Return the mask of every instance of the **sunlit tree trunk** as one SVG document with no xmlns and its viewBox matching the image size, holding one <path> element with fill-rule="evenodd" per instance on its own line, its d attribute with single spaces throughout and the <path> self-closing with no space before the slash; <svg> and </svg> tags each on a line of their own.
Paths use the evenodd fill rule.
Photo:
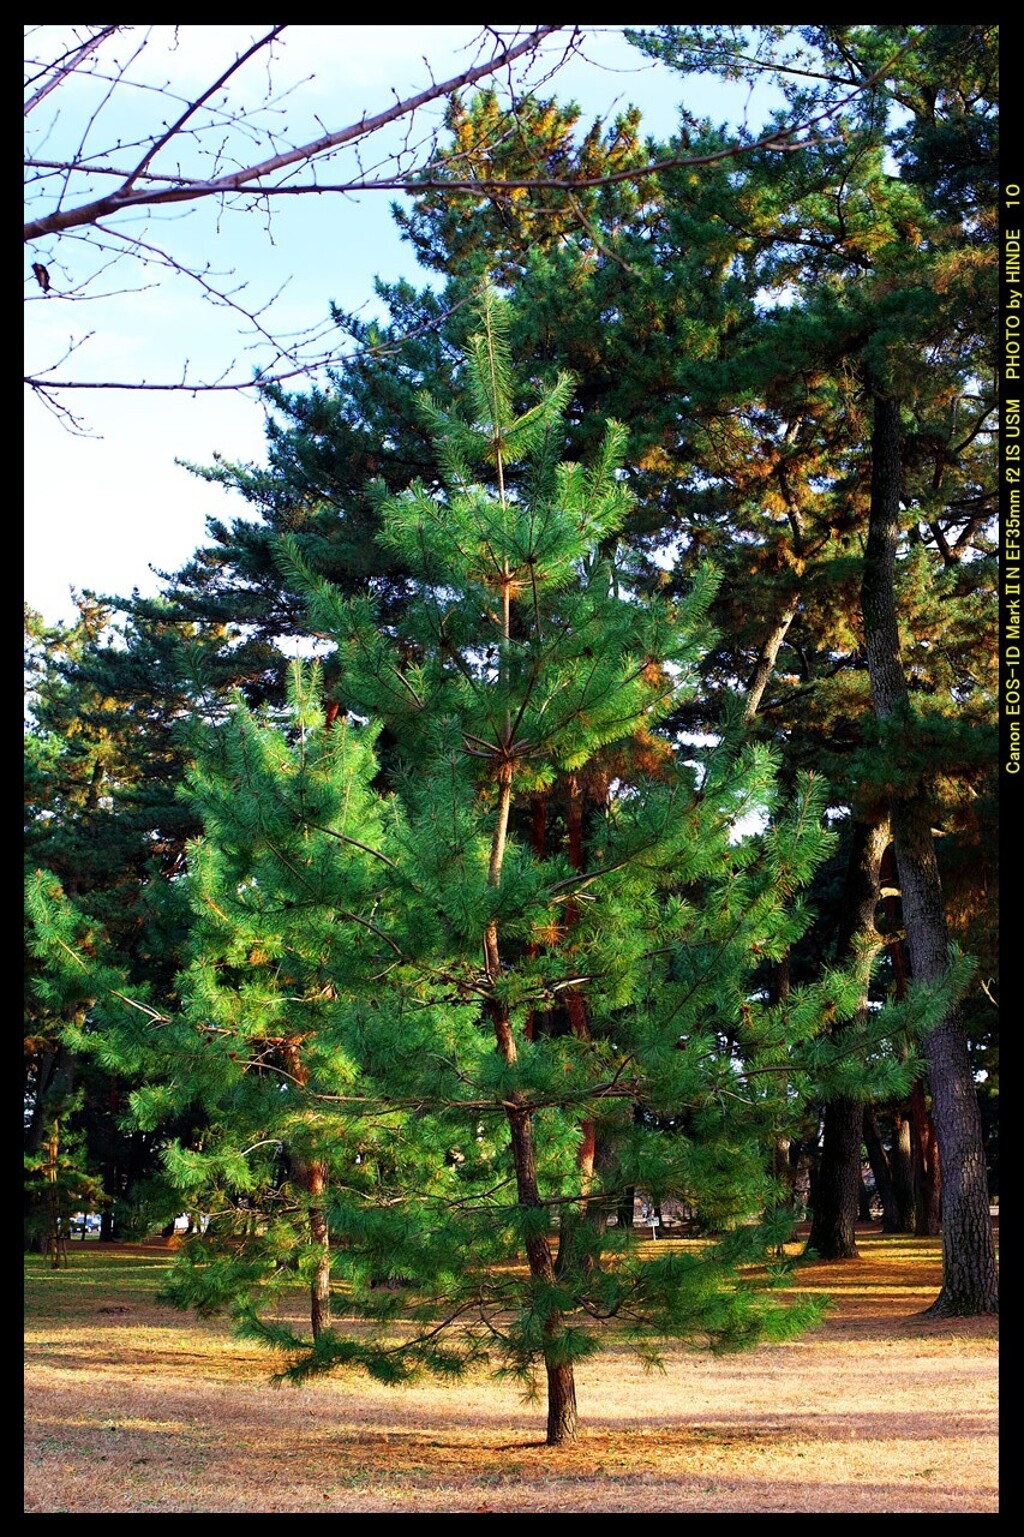
<svg viewBox="0 0 1024 1537">
<path fill-rule="evenodd" d="M 905 1233 L 913 1232 L 914 1226 L 914 1184 L 910 1120 L 902 1107 L 892 1111 L 892 1142 L 890 1161 L 897 1225 L 893 1230 Z"/>
</svg>

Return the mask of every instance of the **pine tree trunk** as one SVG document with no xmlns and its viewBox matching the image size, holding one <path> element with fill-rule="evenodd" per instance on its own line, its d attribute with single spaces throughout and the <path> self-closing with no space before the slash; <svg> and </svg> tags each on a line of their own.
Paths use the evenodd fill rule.
<svg viewBox="0 0 1024 1537">
<path fill-rule="evenodd" d="M 573 1442 L 577 1439 L 578 1421 L 573 1368 L 571 1364 L 546 1365 L 548 1404 L 546 1443 L 552 1446 Z"/>
<path fill-rule="evenodd" d="M 869 1106 L 865 1106 L 863 1117 L 863 1137 L 882 1210 L 882 1230 L 886 1233 L 900 1233 L 898 1208 L 889 1162 L 873 1112 Z"/>
<path fill-rule="evenodd" d="M 863 1105 L 858 1101 L 837 1098 L 825 1107 L 823 1150 L 816 1185 L 812 1225 L 808 1245 L 822 1260 L 835 1261 L 858 1257 L 855 1231 L 862 1183 L 861 1154 L 863 1127 Z M 847 961 L 854 953 L 857 941 L 873 935 L 882 857 L 889 838 L 888 823 L 870 823 L 858 820 L 854 824 L 836 947 L 837 961 Z M 864 1008 L 867 1003 L 865 978 Z"/>
<path fill-rule="evenodd" d="M 578 1430 L 573 1365 L 560 1359 L 557 1338 L 563 1321 L 561 1311 L 552 1307 L 544 1321 L 545 1348 L 544 1357 L 548 1396 L 547 1445 L 559 1445 L 576 1440 Z M 537 1181 L 532 1115 L 525 1109 L 509 1108 L 507 1112 L 519 1205 L 530 1210 L 539 1210 L 541 1206 Z M 554 1264 L 548 1239 L 543 1233 L 534 1232 L 525 1240 L 531 1278 L 545 1288 L 552 1286 L 556 1280 Z"/>
<path fill-rule="evenodd" d="M 312 1242 L 320 1248 L 311 1285 L 310 1307 L 312 1335 L 315 1340 L 331 1324 L 331 1306 L 330 1285 L 331 1263 L 328 1222 L 323 1204 L 310 1206 L 309 1220 Z M 308 1165 L 306 1180 L 311 1201 L 323 1203 L 327 1183 L 327 1168 L 325 1163 L 317 1161 Z"/>
<path fill-rule="evenodd" d="M 557 1341 L 563 1318 L 558 1309 L 550 1309 L 544 1321 L 544 1359 L 548 1392 L 547 1444 L 556 1445 L 576 1440 L 577 1430 L 574 1378 L 572 1364 L 559 1359 Z M 537 1177 L 532 1113 L 524 1106 L 509 1105 L 506 1110 L 519 1207 L 534 1212 L 542 1210 Z M 489 883 L 496 886 L 500 884 L 512 790 L 511 766 L 503 765 L 499 775 L 499 802 L 489 870 Z M 546 1232 L 533 1230 L 525 1239 L 530 1278 L 546 1289 L 555 1283 L 555 1267 Z M 510 1065 L 517 1060 L 517 1049 L 507 1006 L 492 995 L 487 1002 L 493 1025 L 497 1050 Z M 483 945 L 485 964 L 492 982 L 499 980 L 501 969 L 497 924 L 492 920 L 485 929 Z"/>
<path fill-rule="evenodd" d="M 755 718 L 763 695 L 773 672 L 779 651 L 799 608 L 800 596 L 796 594 L 789 599 L 763 643 L 754 671 L 748 683 L 744 699 L 743 720 L 748 726 Z"/>
<path fill-rule="evenodd" d="M 328 1177 L 328 1164 L 321 1160 L 308 1160 L 293 1155 L 292 1164 L 294 1178 L 309 1198 L 308 1218 L 310 1238 L 317 1251 L 314 1270 L 310 1285 L 310 1315 L 312 1336 L 315 1341 L 323 1330 L 330 1326 L 331 1316 L 330 1287 L 331 1262 L 329 1229 L 325 1205 Z M 300 1088 L 307 1084 L 309 1075 L 296 1039 L 284 1042 L 283 1055 L 287 1068 Z"/>
<path fill-rule="evenodd" d="M 44 1055 L 38 1066 L 31 1119 L 25 1133 L 25 1153 L 30 1156 L 37 1154 L 42 1148 L 44 1140 L 49 1133 L 54 1107 L 62 1107 L 75 1085 L 76 1067 L 74 1056 L 62 1045 L 58 1043 L 51 1052 Z M 85 1016 L 84 1011 L 77 1011 L 71 1017 L 76 1024 L 81 1024 Z"/>
<path fill-rule="evenodd" d="M 898 1226 L 893 1230 L 904 1233 L 913 1233 L 915 1224 L 915 1203 L 911 1129 L 910 1119 L 902 1109 L 892 1112 L 892 1149 L 890 1155 L 890 1164 Z"/>
<path fill-rule="evenodd" d="M 99 1240 L 105 1244 L 115 1241 L 115 1213 L 118 1194 L 121 1184 L 121 1176 L 115 1153 L 104 1165 L 102 1175 L 102 1190 L 104 1198 L 100 1216 Z"/>
<path fill-rule="evenodd" d="M 862 1138 L 863 1105 L 857 1101 L 836 1099 L 825 1107 L 824 1143 L 815 1188 L 813 1219 L 807 1245 L 821 1260 L 836 1261 L 859 1257 L 856 1242 L 856 1226 L 861 1175 L 860 1153 Z"/>
<path fill-rule="evenodd" d="M 953 1006 L 925 1042 L 942 1174 L 943 1288 L 931 1310 L 933 1314 L 965 1316 L 997 1311 L 997 1278 L 978 1102 L 958 1008 Z M 874 405 L 871 505 L 862 590 L 865 637 L 874 706 L 879 720 L 904 717 L 910 729 L 909 691 L 900 653 L 895 587 L 895 560 L 899 529 L 901 482 L 899 407 L 896 399 L 876 394 Z M 947 928 L 927 797 L 920 793 L 892 797 L 892 823 L 911 976 L 916 981 L 939 983 L 947 973 Z"/>
<path fill-rule="evenodd" d="M 103 1164 L 102 1177 L 102 1188 L 104 1199 L 100 1220 L 99 1241 L 105 1243 L 114 1242 L 115 1235 L 114 1212 L 117 1199 L 122 1186 L 121 1171 L 119 1167 L 117 1125 L 117 1119 L 121 1110 L 121 1097 L 118 1077 L 111 1077 L 108 1094 L 108 1106 L 110 1118 L 108 1152 Z"/>
<path fill-rule="evenodd" d="M 793 1201 L 792 1186 L 791 1140 L 787 1137 L 779 1137 L 774 1140 L 771 1153 L 772 1173 L 780 1183 L 789 1186 L 789 1193 L 784 1199 L 784 1204 L 791 1206 Z"/>
<path fill-rule="evenodd" d="M 47 1252 L 53 1269 L 58 1269 L 68 1264 L 66 1236 L 59 1184 L 60 1122 L 55 1118 L 50 1125 L 44 1147 L 47 1161 L 45 1167 L 48 1185 L 47 1230 Z"/>
<path fill-rule="evenodd" d="M 923 1086 L 918 1082 L 913 1085 L 910 1099 L 911 1111 L 910 1133 L 913 1179 L 913 1231 L 915 1236 L 926 1237 L 937 1236 L 941 1231 L 941 1171 L 938 1154 L 937 1138 L 933 1120 L 928 1112 Z"/>
</svg>

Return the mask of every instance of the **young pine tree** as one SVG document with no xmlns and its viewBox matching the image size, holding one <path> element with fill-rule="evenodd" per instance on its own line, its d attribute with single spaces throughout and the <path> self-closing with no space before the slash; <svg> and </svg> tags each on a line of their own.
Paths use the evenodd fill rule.
<svg viewBox="0 0 1024 1537">
<path fill-rule="evenodd" d="M 838 974 L 774 1007 L 758 1000 L 750 980 L 763 960 L 792 943 L 806 921 L 797 896 L 825 846 L 813 785 L 760 837 L 738 831 L 743 815 L 772 803 L 771 765 L 764 751 L 719 749 L 699 766 L 679 752 L 635 752 L 692 687 L 715 580 L 704 571 L 684 604 L 636 597 L 625 571 L 602 558 L 630 505 L 618 472 L 622 435 L 613 424 L 592 467 L 560 461 L 567 379 L 517 415 L 501 309 L 488 298 L 466 361 L 464 414 L 423 403 L 438 446 L 439 482 L 381 502 L 382 538 L 412 573 L 417 597 L 398 626 L 383 626 L 371 600 L 348 602 L 286 550 L 290 578 L 307 587 L 315 627 L 335 641 L 340 713 L 321 709 L 317 681 L 294 671 L 291 718 L 282 727 L 243 708 L 206 740 L 192 786 L 207 829 L 194 865 L 195 955 L 185 983 L 191 1052 L 171 1093 L 202 1092 L 212 1128 L 206 1151 L 174 1153 L 180 1177 L 221 1189 L 205 1243 L 190 1246 L 177 1287 L 181 1301 L 231 1304 L 246 1329 L 292 1351 L 291 1376 L 355 1362 L 392 1381 L 423 1367 L 455 1373 L 485 1354 L 528 1381 L 545 1372 L 550 1444 L 576 1435 L 575 1362 L 598 1348 L 607 1325 L 642 1350 L 673 1336 L 730 1347 L 805 1326 L 812 1308 L 780 1306 L 739 1271 L 774 1235 L 749 1219 L 774 1201 L 765 1152 L 788 1122 L 794 1076 L 807 1071 L 824 1018 L 856 1012 L 857 982 Z M 691 1252 L 655 1252 L 606 1219 L 632 1187 L 699 1211 L 718 1240 Z M 313 1345 L 266 1317 L 265 1300 L 297 1263 L 314 1290 Z M 351 1336 L 328 1327 L 329 1278 L 376 1328 Z"/>
<path fill-rule="evenodd" d="M 192 952 L 173 1019 L 136 1009 L 134 1046 L 123 1020 L 106 1037 L 124 1060 L 149 1061 L 154 1082 L 133 1097 L 137 1118 L 157 1125 L 169 1106 L 202 1105 L 202 1145 L 167 1150 L 179 1186 L 211 1217 L 205 1236 L 186 1246 L 174 1286 L 182 1305 L 229 1306 L 245 1332 L 290 1352 L 289 1377 L 355 1364 L 394 1382 L 425 1368 L 453 1375 L 485 1357 L 530 1385 L 544 1373 L 549 1444 L 576 1436 L 575 1365 L 612 1333 L 651 1358 L 659 1341 L 687 1338 L 724 1349 L 793 1333 L 816 1315 L 814 1304 L 781 1305 L 743 1263 L 765 1259 L 790 1219 L 753 1221 L 777 1201 L 770 1154 L 800 1103 L 794 1087 L 861 1090 L 856 1014 L 865 959 L 771 1004 L 754 982 L 758 968 L 787 950 L 807 921 L 798 896 L 826 845 L 813 783 L 759 835 L 742 832 L 744 817 L 773 808 L 772 766 L 764 749 L 722 746 L 697 763 L 658 730 L 694 682 L 714 580 L 705 570 L 683 604 L 635 594 L 628 571 L 602 557 L 627 511 L 613 424 L 592 467 L 560 460 L 567 379 L 517 413 L 501 309 L 488 298 L 465 365 L 464 413 L 423 403 L 438 446 L 439 481 L 381 501 L 382 537 L 410 569 L 416 597 L 395 625 L 308 573 L 294 548 L 281 556 L 309 596 L 314 625 L 335 642 L 339 697 L 324 708 L 319 677 L 293 668 L 290 711 L 279 721 L 238 704 L 230 720 L 201 734 L 191 788 L 206 834 L 191 854 Z M 609 1219 L 632 1190 L 697 1211 L 713 1238 L 699 1245 L 646 1245 Z M 312 1340 L 281 1323 L 272 1303 L 300 1275 L 310 1287 Z M 331 1286 L 365 1323 L 350 1333 L 330 1325 Z M 822 1026 L 850 1018 L 838 1052 Z"/>
</svg>

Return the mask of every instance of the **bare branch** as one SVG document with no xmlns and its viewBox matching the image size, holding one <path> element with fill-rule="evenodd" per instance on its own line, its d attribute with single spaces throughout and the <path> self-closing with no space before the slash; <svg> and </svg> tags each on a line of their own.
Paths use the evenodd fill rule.
<svg viewBox="0 0 1024 1537">
<path fill-rule="evenodd" d="M 214 93 L 256 53 L 272 44 L 284 29 L 284 25 L 277 25 L 236 59 L 208 89 L 186 107 L 181 115 L 151 147 L 125 181 L 120 191 L 121 196 L 128 193 L 161 149 L 177 135 L 185 124 Z"/>
<path fill-rule="evenodd" d="M 128 207 L 153 206 L 171 202 L 203 198 L 245 190 L 261 195 L 284 188 L 252 187 L 248 185 L 297 163 L 311 162 L 328 151 L 372 133 L 441 97 L 448 97 L 537 48 L 543 39 L 559 28 L 550 25 L 538 28 L 515 46 L 504 48 L 498 55 L 443 82 L 396 103 L 393 107 L 315 140 L 228 175 L 205 181 L 187 181 L 179 187 L 160 189 L 149 187 L 132 189 L 131 183 L 152 159 L 152 153 L 145 158 L 126 186 L 114 194 L 24 224 L 25 242 L 86 225 L 92 225 Z"/>
<path fill-rule="evenodd" d="M 78 48 L 70 51 L 50 66 L 52 73 L 50 77 L 24 104 L 24 116 L 28 116 L 33 109 L 53 90 L 75 71 L 84 60 L 120 29 L 119 25 L 110 25 L 104 27 L 90 38 Z"/>
<path fill-rule="evenodd" d="M 243 194 L 272 196 L 317 193 L 352 193 L 364 191 L 395 191 L 416 194 L 426 191 L 464 192 L 495 195 L 514 190 L 561 190 L 571 193 L 628 181 L 638 181 L 667 170 L 708 165 L 766 149 L 775 152 L 794 152 L 819 145 L 845 141 L 845 135 L 832 135 L 801 140 L 792 138 L 802 130 L 798 127 L 790 130 L 776 131 L 757 141 L 746 143 L 739 141 L 724 149 L 703 155 L 675 156 L 633 168 L 586 177 L 458 180 L 404 177 L 347 182 L 339 184 L 317 184 L 259 189 L 238 188 Z"/>
<path fill-rule="evenodd" d="M 178 204 L 181 217 L 212 198 L 220 211 L 260 201 L 269 229 L 273 200 L 319 193 L 345 196 L 380 190 L 415 197 L 428 193 L 496 197 L 522 192 L 557 192 L 606 258 L 633 272 L 621 254 L 590 225 L 580 194 L 594 188 L 655 177 L 659 172 L 731 162 L 754 153 L 792 153 L 844 138 L 832 128 L 845 105 L 877 83 L 920 34 L 920 28 L 872 75 L 802 122 L 700 154 L 683 153 L 602 174 L 528 175 L 512 180 L 479 178 L 458 152 L 441 152 L 437 128 L 414 134 L 415 113 L 426 104 L 450 100 L 466 87 L 503 72 L 514 119 L 519 87 L 512 77 L 515 62 L 540 59 L 547 80 L 580 48 L 581 32 L 576 26 L 545 25 L 504 35 L 489 25 L 477 33 L 475 63 L 440 83 L 428 65 L 428 87 L 341 128 L 330 129 L 313 113 L 319 135 L 296 144 L 267 114 L 279 112 L 295 85 L 275 95 L 268 87 L 256 109 L 218 97 L 255 57 L 269 58 L 285 27 L 280 23 L 250 43 L 196 95 L 128 73 L 152 40 L 151 30 L 141 28 L 124 55 L 100 64 L 97 52 L 121 27 L 73 30 L 28 82 L 27 111 L 61 84 L 91 83 L 95 92 L 82 110 L 81 126 L 64 160 L 48 141 L 61 113 L 37 135 L 26 168 L 33 211 L 46 210 L 23 226 L 27 244 L 58 238 L 96 248 L 90 270 L 73 270 L 50 245 L 33 252 L 27 297 L 37 302 L 107 297 L 96 280 L 112 261 L 133 259 L 189 280 L 211 304 L 235 312 L 255 360 L 243 377 L 237 356 L 200 369 L 186 363 L 169 379 L 59 378 L 63 360 L 29 367 L 25 382 L 51 411 L 79 427 L 56 397 L 68 388 L 171 392 L 252 391 L 340 366 L 365 351 L 389 351 L 395 342 L 338 355 L 335 316 L 285 336 L 276 331 L 268 312 L 282 293 L 280 287 L 264 302 L 248 299 L 245 282 L 178 253 L 168 234 L 143 240 L 113 222 L 131 209 L 142 220 Z M 102 111 L 129 89 L 157 98 L 166 117 L 151 133 L 133 125 L 100 151 L 89 144 Z M 328 181 L 322 175 L 324 158 L 343 148 L 355 155 L 354 176 Z M 362 144 L 387 125 L 399 125 L 398 145 L 363 159 Z M 239 135 L 244 145 L 260 143 L 263 157 L 246 164 L 251 148 L 238 149 Z M 105 178 L 116 182 L 115 190 L 96 196 Z M 190 175 L 185 152 L 201 156 Z M 541 51 L 553 34 L 555 49 Z M 120 292 L 141 292 L 143 282 Z"/>
</svg>

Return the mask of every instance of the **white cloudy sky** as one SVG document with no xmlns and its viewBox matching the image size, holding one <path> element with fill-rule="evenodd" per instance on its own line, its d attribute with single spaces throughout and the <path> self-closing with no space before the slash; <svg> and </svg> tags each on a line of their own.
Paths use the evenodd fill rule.
<svg viewBox="0 0 1024 1537">
<path fill-rule="evenodd" d="M 75 436 L 28 393 L 25 414 L 25 600 L 52 621 L 73 616 L 70 588 L 123 593 L 157 588 L 151 568 L 175 569 L 203 539 L 205 517 L 242 515 L 245 505 L 178 468 L 176 458 L 209 464 L 215 451 L 235 460 L 261 459 L 264 413 L 252 393 L 203 394 L 89 390 L 66 395 L 86 431 Z M 145 234 L 248 285 L 241 298 L 261 302 L 285 286 L 273 312 L 276 327 L 308 328 L 325 316 L 330 299 L 351 310 L 372 304 L 372 277 L 426 279 L 396 232 L 387 207 L 393 194 L 365 193 L 357 197 L 301 197 L 279 201 L 269 220 L 254 210 L 218 216 L 212 201 L 190 210 L 174 208 L 150 222 Z M 93 289 L 110 295 L 76 303 L 59 300 L 60 289 L 74 282 L 76 249 L 54 239 L 26 256 L 26 363 L 29 374 L 52 365 L 86 332 L 87 339 L 60 370 L 62 378 L 176 380 L 187 358 L 190 378 L 215 376 L 233 359 L 244 377 L 250 368 L 235 316 L 204 301 L 195 286 L 179 278 L 129 292 L 124 266 L 112 268 Z M 280 108 L 293 140 L 300 143 L 372 113 L 429 84 L 428 68 L 439 81 L 467 68 L 478 29 L 460 26 L 346 26 L 288 28 L 273 67 L 273 88 L 296 87 Z M 586 119 L 637 101 L 653 135 L 672 132 L 682 82 L 623 43 L 618 27 L 588 33 L 583 50 L 544 89 L 580 101 Z M 96 149 L 143 132 L 164 80 L 184 95 L 209 84 L 262 28 L 208 26 L 155 29 L 134 72 L 136 115 L 125 125 L 114 121 L 115 96 L 86 143 Z M 91 103 L 56 91 L 27 120 L 44 134 L 32 151 L 38 158 L 62 158 L 72 132 L 80 138 Z M 743 88 L 719 89 L 714 100 L 687 103 L 719 120 L 755 111 Z M 253 66 L 238 79 L 256 105 L 266 84 L 266 70 Z M 43 297 L 31 276 L 31 260 L 46 260 L 55 292 Z M 29 39 L 28 52 L 44 56 L 46 27 Z M 143 36 L 143 28 L 132 28 L 120 46 L 126 51 Z"/>
</svg>

